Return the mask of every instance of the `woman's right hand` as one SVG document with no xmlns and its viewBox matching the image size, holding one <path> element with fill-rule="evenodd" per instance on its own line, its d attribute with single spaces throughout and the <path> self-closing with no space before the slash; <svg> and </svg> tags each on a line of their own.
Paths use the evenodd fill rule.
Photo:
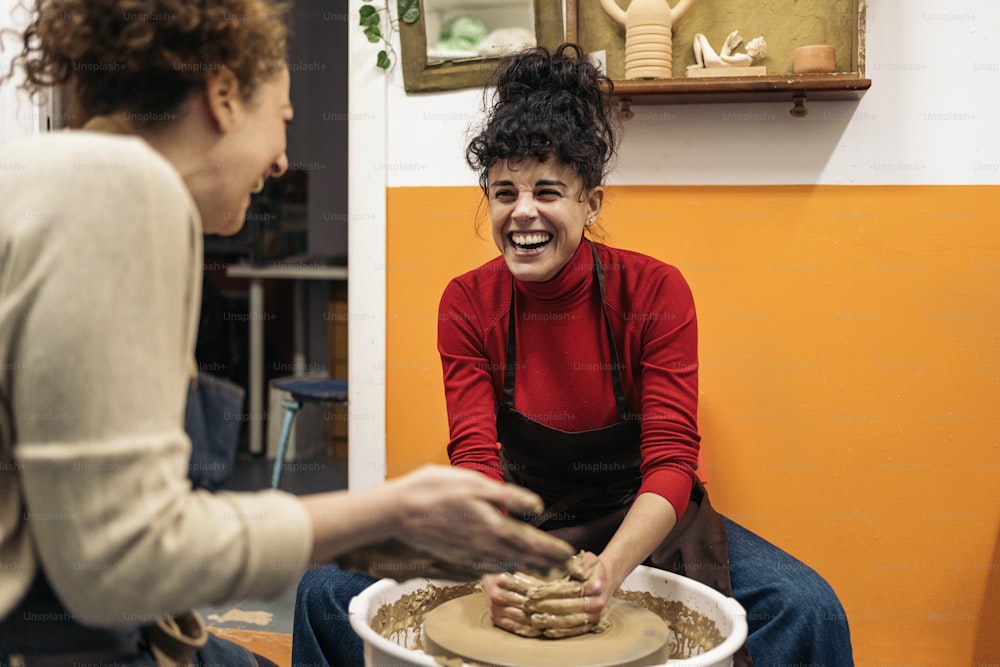
<svg viewBox="0 0 1000 667">
<path fill-rule="evenodd" d="M 470 564 L 481 573 L 515 571 L 548 574 L 554 570 L 563 572 L 574 551 L 569 544 L 525 523 L 505 516 L 504 511 L 516 513 L 540 512 L 543 508 L 542 501 L 537 495 L 519 487 L 494 481 L 477 472 L 448 466 L 429 465 L 390 482 L 396 489 L 402 505 L 398 518 L 398 537 L 414 546 L 424 549 L 452 562 Z"/>
<path fill-rule="evenodd" d="M 542 631 L 532 628 L 529 615 L 525 608 L 527 597 L 521 593 L 514 587 L 507 585 L 510 579 L 508 575 L 491 575 L 482 576 L 481 584 L 489 602 L 491 620 L 495 626 L 518 635 L 527 636 L 540 636 Z"/>
</svg>

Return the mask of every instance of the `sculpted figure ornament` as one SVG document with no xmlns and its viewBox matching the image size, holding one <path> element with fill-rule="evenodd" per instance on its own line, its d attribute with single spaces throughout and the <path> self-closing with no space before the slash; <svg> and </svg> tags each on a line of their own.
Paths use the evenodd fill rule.
<svg viewBox="0 0 1000 667">
<path fill-rule="evenodd" d="M 735 49 L 743 42 L 738 30 L 730 33 L 718 54 L 713 48 L 704 34 L 699 33 L 694 36 L 693 47 L 696 64 L 687 67 L 687 77 L 735 76 L 766 75 L 766 67 L 751 67 L 751 62 L 767 56 L 767 45 L 763 37 L 757 37 L 746 44 L 746 53 L 741 54 L 735 53 Z"/>
<path fill-rule="evenodd" d="M 694 36 L 693 49 L 697 65 L 689 65 L 688 69 L 723 67 L 748 67 L 755 58 L 761 58 L 767 55 L 767 46 L 762 36 L 756 38 L 747 44 L 745 54 L 737 54 L 733 52 L 743 42 L 738 30 L 729 34 L 720 52 L 716 54 L 704 34 L 699 33 Z"/>
<path fill-rule="evenodd" d="M 616 22 L 625 26 L 625 79 L 672 78 L 672 28 L 690 9 L 695 0 L 680 0 L 673 9 L 666 0 L 632 0 L 625 11 L 613 0 L 601 0 L 601 4 L 606 13 Z"/>
</svg>

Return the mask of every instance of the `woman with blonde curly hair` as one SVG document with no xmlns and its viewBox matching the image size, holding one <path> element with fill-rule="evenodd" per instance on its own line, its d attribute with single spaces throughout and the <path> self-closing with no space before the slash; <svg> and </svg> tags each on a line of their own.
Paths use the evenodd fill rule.
<svg viewBox="0 0 1000 667">
<path fill-rule="evenodd" d="M 82 128 L 19 140 L 0 148 L 0 360 L 0 664 L 251 665 L 260 663 L 250 652 L 209 636 L 192 608 L 252 596 L 275 595 L 297 582 L 308 563 L 329 563 L 365 545 L 395 537 L 471 575 L 515 564 L 536 571 L 563 564 L 572 552 L 566 543 L 518 524 L 503 515 L 541 507 L 538 496 L 470 472 L 433 465 L 373 489 L 297 497 L 278 491 L 215 494 L 192 490 L 186 476 L 191 445 L 183 429 L 185 397 L 192 378 L 201 281 L 202 233 L 231 234 L 241 229 L 251 194 L 287 169 L 285 125 L 292 120 L 283 7 L 268 0 L 38 0 L 4 82 L 21 69 L 29 93 L 63 85 Z M 455 531 L 454 516 L 468 519 Z"/>
</svg>

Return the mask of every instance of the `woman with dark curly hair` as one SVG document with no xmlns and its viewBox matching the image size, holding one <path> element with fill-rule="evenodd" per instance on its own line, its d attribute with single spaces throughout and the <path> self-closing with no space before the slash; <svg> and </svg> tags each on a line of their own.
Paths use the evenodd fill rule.
<svg viewBox="0 0 1000 667">
<path fill-rule="evenodd" d="M 298 497 L 278 491 L 215 494 L 192 490 L 186 476 L 191 445 L 183 429 L 186 392 L 195 373 L 194 352 L 201 283 L 202 233 L 232 234 L 241 229 L 251 194 L 287 169 L 285 125 L 292 120 L 283 7 L 268 0 L 42 0 L 36 4 L 13 65 L 24 72 L 27 90 L 37 94 L 52 86 L 66 86 L 83 127 L 17 141 L 0 148 L 0 360 L 0 634 L 0 665 L 148 664 L 257 665 L 250 652 L 210 636 L 190 608 L 253 596 L 275 595 L 296 582 L 308 563 L 329 563 L 368 544 L 398 537 L 416 548 L 416 563 L 429 553 L 467 575 L 500 569 L 513 560 L 538 571 L 563 564 L 572 551 L 565 543 L 502 515 L 541 506 L 536 495 L 468 472 L 434 465 L 370 490 Z M 468 516 L 459 535 L 447 517 Z"/>
<path fill-rule="evenodd" d="M 700 441 L 696 415 L 698 392 L 697 325 L 692 293 L 678 269 L 646 255 L 601 244 L 590 239 L 604 200 L 603 183 L 617 145 L 617 118 L 612 101 L 613 84 L 588 63 L 578 46 L 565 44 L 552 53 L 542 47 L 504 60 L 495 75 L 487 119 L 467 148 L 468 163 L 477 171 L 488 206 L 492 236 L 501 256 L 449 282 L 440 301 L 438 333 L 450 427 L 450 463 L 532 489 L 544 499 L 547 509 L 524 519 L 582 549 L 577 585 L 544 602 L 548 615 L 530 613 L 525 578 L 506 574 L 483 577 L 494 625 L 522 635 L 575 635 L 591 631 L 614 592 L 639 563 L 691 577 L 739 600 L 748 611 L 749 639 L 735 658 L 736 665 L 824 665 L 846 667 L 853 663 L 847 619 L 835 594 L 817 572 L 714 511 L 696 471 Z M 316 619 L 321 608 L 333 619 L 360 581 L 329 568 L 302 579 L 296 613 L 296 644 L 324 647 L 330 633 Z M 340 665 L 361 664 L 355 653 L 343 652 L 329 662 Z M 340 639 L 341 650 L 356 650 Z"/>
</svg>

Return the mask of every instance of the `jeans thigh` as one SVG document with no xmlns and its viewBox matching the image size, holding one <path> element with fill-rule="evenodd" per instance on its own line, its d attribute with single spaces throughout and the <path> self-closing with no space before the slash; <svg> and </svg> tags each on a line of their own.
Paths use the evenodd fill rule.
<svg viewBox="0 0 1000 667">
<path fill-rule="evenodd" d="M 253 653 L 247 649 L 232 642 L 218 637 L 209 633 L 208 641 L 195 655 L 192 660 L 194 667 L 270 667 L 274 663 Z"/>
</svg>

